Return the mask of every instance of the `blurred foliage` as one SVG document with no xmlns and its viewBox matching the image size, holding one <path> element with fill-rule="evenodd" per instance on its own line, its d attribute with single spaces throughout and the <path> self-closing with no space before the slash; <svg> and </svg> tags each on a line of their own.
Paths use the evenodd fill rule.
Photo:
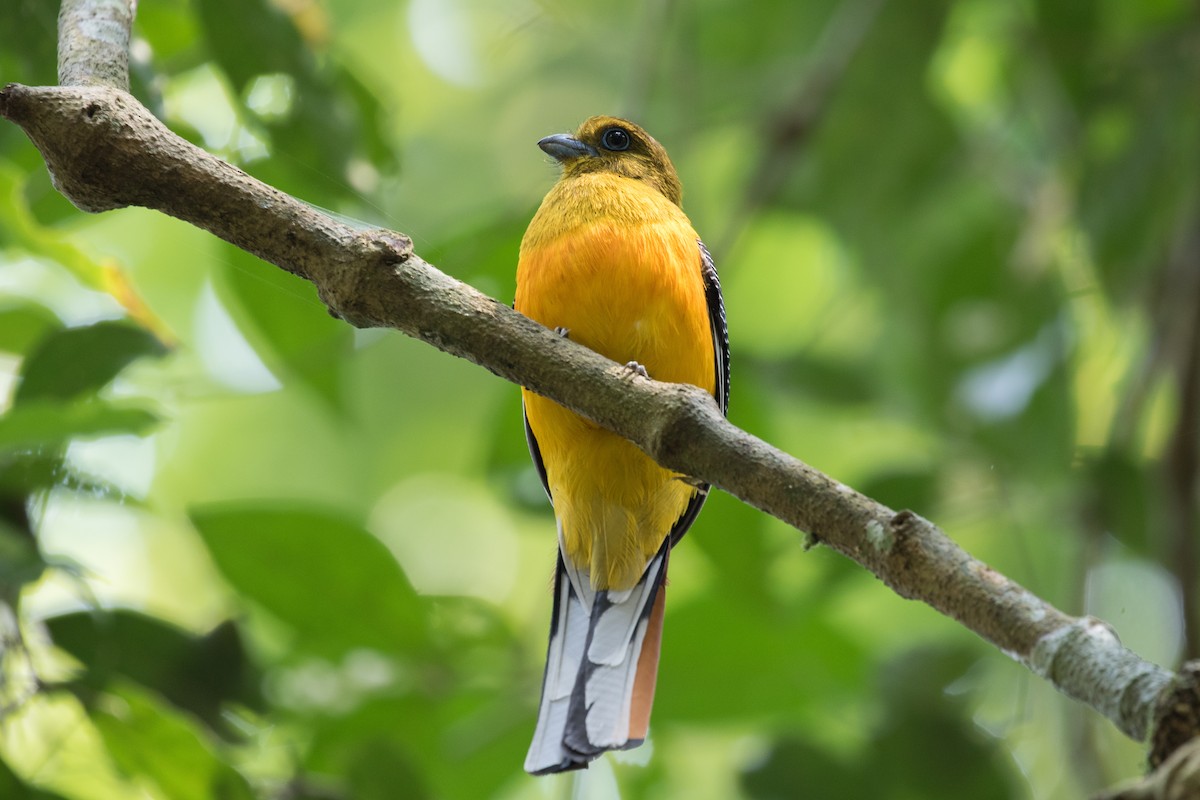
<svg viewBox="0 0 1200 800">
<path fill-rule="evenodd" d="M 716 495 L 674 558 L 655 725 L 647 747 L 601 760 L 583 777 L 532 779 L 520 771 L 542 675 L 555 526 L 525 452 L 516 388 L 400 335 L 355 331 L 330 318 L 309 285 L 177 221 L 135 208 L 86 218 L 55 193 L 38 154 L 14 125 L 0 126 L 0 798 L 630 798 L 1075 797 L 1139 772 L 1142 750 L 950 621 L 897 598 L 859 568 L 728 497 Z M 1195 317 L 1200 290 L 1200 15 L 1185 0 L 951 0 L 914 4 L 851 0 L 580 3 L 576 0 L 164 0 L 138 4 L 133 92 L 181 134 L 308 203 L 411 234 L 424 258 L 508 302 L 520 235 L 556 171 L 533 143 L 599 112 L 635 116 L 669 148 L 687 188 L 685 205 L 722 269 L 734 351 L 732 420 L 857 488 L 938 521 L 965 547 L 1068 611 L 1104 616 L 1136 651 L 1167 666 L 1196 651 L 1195 505 L 1164 490 L 1193 478 L 1169 451 L 1196 447 L 1195 410 L 1180 405 L 1200 343 Z M 56 58 L 53 3 L 19 0 L 0 26 L 0 82 L 52 83 Z"/>
</svg>

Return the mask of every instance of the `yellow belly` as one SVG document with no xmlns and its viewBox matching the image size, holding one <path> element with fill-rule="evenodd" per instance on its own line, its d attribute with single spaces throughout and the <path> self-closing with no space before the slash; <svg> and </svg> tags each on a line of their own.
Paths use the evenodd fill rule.
<svg viewBox="0 0 1200 800">
<path fill-rule="evenodd" d="M 655 380 L 690 383 L 713 392 L 715 380 L 714 350 L 703 285 L 696 234 L 679 209 L 664 199 L 660 209 L 639 195 L 638 202 L 650 203 L 651 219 L 595 221 L 564 230 L 560 220 L 549 233 L 536 216 L 520 252 L 515 308 L 546 326 L 567 328 L 570 338 L 618 362 L 638 361 Z M 539 445 L 557 515 L 562 525 L 565 556 L 590 575 L 594 589 L 630 589 L 696 491 L 656 464 L 632 444 L 540 396 L 523 391 L 527 418 Z M 552 194 L 538 214 L 551 213 Z"/>
</svg>

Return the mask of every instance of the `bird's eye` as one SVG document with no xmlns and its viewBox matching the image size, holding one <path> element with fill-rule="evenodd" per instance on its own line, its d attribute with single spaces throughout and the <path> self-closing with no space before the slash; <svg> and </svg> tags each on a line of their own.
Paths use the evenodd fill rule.
<svg viewBox="0 0 1200 800">
<path fill-rule="evenodd" d="M 602 135 L 601 142 L 602 146 L 611 151 L 623 151 L 629 149 L 631 142 L 631 138 L 629 134 L 625 129 L 618 127 L 608 128 Z"/>
</svg>

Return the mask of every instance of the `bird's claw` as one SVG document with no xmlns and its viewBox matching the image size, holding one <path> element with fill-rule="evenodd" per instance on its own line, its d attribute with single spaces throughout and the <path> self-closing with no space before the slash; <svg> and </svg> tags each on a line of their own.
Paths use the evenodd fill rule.
<svg viewBox="0 0 1200 800">
<path fill-rule="evenodd" d="M 638 376 L 649 379 L 648 373 L 644 366 L 636 361 L 628 361 L 623 367 L 629 374 Z"/>
<path fill-rule="evenodd" d="M 700 494 L 705 495 L 709 492 L 710 485 L 707 483 L 685 475 L 676 475 L 675 479 L 694 489 Z"/>
<path fill-rule="evenodd" d="M 564 338 L 569 338 L 569 329 L 565 327 L 561 326 L 557 326 L 553 329 L 555 333 Z"/>
</svg>

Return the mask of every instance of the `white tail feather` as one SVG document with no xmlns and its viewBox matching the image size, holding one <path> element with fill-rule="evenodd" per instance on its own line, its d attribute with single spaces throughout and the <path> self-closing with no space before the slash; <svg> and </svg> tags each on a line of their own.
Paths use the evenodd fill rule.
<svg viewBox="0 0 1200 800">
<path fill-rule="evenodd" d="M 631 591 L 594 592 L 586 575 L 572 569 L 567 560 L 560 555 L 555 584 L 556 598 L 539 717 L 524 769 L 534 774 L 579 768 L 606 750 L 623 748 L 640 744 L 640 737 L 630 740 L 633 697 L 652 607 L 663 582 L 669 545 L 666 541 L 661 550 L 650 561 L 640 581 Z M 656 668 L 658 640 L 655 634 L 655 657 L 648 662 L 650 670 Z M 653 676 L 649 676 L 649 692 L 653 692 Z M 582 584 L 582 594 L 576 587 L 576 580 Z"/>
<path fill-rule="evenodd" d="M 543 691 L 539 716 L 532 743 L 525 762 L 525 770 L 535 774 L 547 771 L 558 771 L 572 762 L 572 756 L 564 746 L 562 733 L 566 726 L 571 697 L 586 642 L 588 627 L 588 615 L 573 590 L 569 580 L 564 580 L 561 560 L 555 583 L 556 601 L 543 684 Z"/>
<path fill-rule="evenodd" d="M 588 741 L 594 747 L 600 750 L 623 748 L 629 741 L 630 712 L 638 661 L 648 622 L 643 618 L 638 624 L 626 647 L 622 650 L 624 658 L 609 665 L 597 666 L 588 678 L 586 688 L 587 710 L 586 725 Z"/>
<path fill-rule="evenodd" d="M 588 648 L 588 659 L 595 664 L 616 666 L 627 662 L 631 654 L 630 649 L 633 643 L 635 628 L 650 597 L 657 587 L 658 572 L 661 567 L 661 559 L 655 558 L 648 566 L 639 583 L 630 591 L 604 593 L 608 606 L 593 622 L 590 642 Z M 635 664 L 637 651 L 633 651 Z"/>
</svg>

